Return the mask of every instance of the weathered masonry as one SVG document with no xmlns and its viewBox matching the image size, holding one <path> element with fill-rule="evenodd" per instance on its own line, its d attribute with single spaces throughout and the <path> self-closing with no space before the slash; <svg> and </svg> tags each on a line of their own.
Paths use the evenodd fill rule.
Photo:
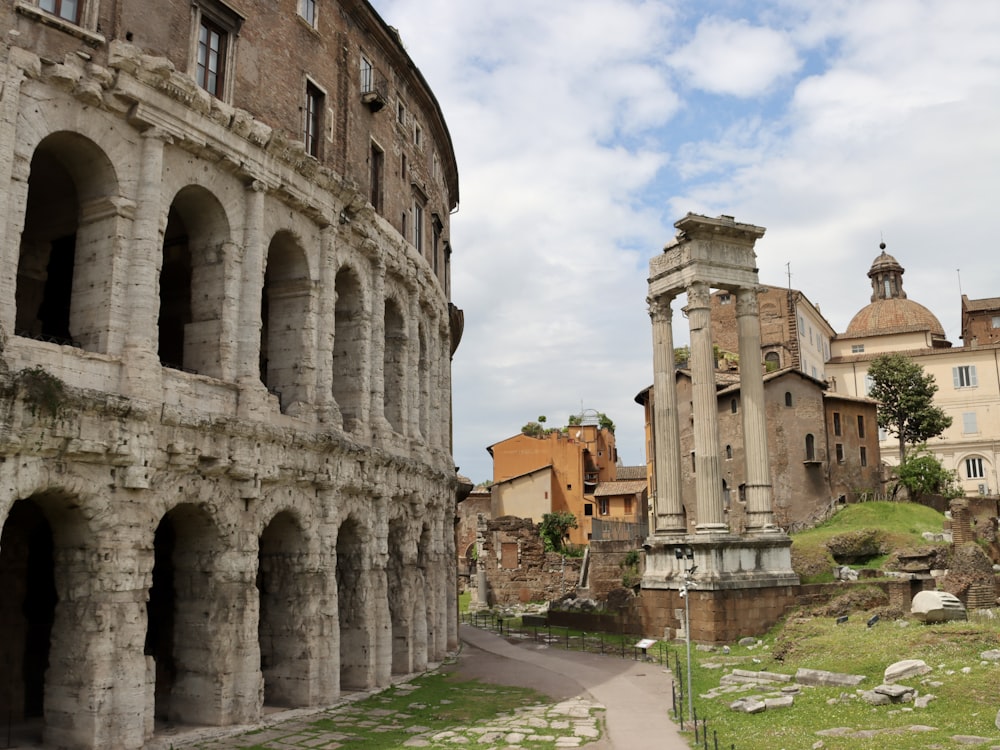
<svg viewBox="0 0 1000 750">
<path fill-rule="evenodd" d="M 264 705 L 307 706 L 332 702 L 344 691 L 388 684 L 392 674 L 422 670 L 457 644 L 453 528 L 456 475 L 450 447 L 450 361 L 461 335 L 462 314 L 450 302 L 449 216 L 459 199 L 452 143 L 436 100 L 397 36 L 364 0 L 156 0 L 3 0 L 0 105 L 0 714 L 58 748 L 140 748 L 164 722 L 221 725 L 256 721 Z"/>
</svg>

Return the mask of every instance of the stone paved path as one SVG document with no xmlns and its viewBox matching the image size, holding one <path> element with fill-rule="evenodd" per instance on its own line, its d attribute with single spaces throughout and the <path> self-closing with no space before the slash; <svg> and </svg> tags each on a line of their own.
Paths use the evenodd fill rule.
<svg viewBox="0 0 1000 750">
<path fill-rule="evenodd" d="M 147 750 L 194 747 L 204 750 L 234 750 L 251 747 L 265 747 L 271 750 L 315 749 L 320 750 L 350 750 L 352 729 L 370 732 L 405 729 L 410 736 L 401 748 L 475 748 L 479 750 L 531 750 L 535 748 L 584 748 L 588 750 L 688 750 L 688 746 L 669 717 L 671 675 L 659 665 L 564 650 L 531 643 L 515 645 L 496 635 L 464 625 L 459 629 L 464 648 L 454 668 L 466 679 L 489 684 L 530 687 L 548 696 L 553 702 L 475 724 L 454 726 L 445 731 L 433 731 L 416 723 L 405 711 L 362 710 L 353 704 L 373 693 L 350 694 L 335 706 L 325 709 L 301 709 L 270 715 L 263 728 L 216 728 L 160 734 Z M 396 691 L 416 688 L 405 681 L 395 685 Z"/>
</svg>

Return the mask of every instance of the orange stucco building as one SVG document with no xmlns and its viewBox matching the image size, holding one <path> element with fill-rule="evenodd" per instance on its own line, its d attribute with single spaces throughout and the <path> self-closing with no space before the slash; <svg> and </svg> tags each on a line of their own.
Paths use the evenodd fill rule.
<svg viewBox="0 0 1000 750">
<path fill-rule="evenodd" d="M 580 424 L 553 431 L 538 437 L 520 434 L 491 445 L 487 449 L 493 457 L 492 518 L 508 515 L 529 518 L 538 523 L 546 513 L 565 511 L 575 515 L 579 527 L 569 531 L 569 543 L 586 546 L 591 536 L 593 516 L 599 511 L 594 494 L 600 482 L 613 482 L 616 478 L 616 453 L 614 433 L 595 424 Z"/>
</svg>

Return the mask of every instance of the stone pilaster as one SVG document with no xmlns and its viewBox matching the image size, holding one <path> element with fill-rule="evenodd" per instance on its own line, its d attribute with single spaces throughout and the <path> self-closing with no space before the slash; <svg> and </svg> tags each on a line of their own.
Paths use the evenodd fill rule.
<svg viewBox="0 0 1000 750">
<path fill-rule="evenodd" d="M 370 317 L 371 325 L 370 375 L 371 379 L 370 386 L 371 401 L 370 410 L 370 423 L 373 432 L 377 430 L 391 432 L 391 428 L 384 413 L 385 395 L 385 379 L 384 362 L 386 342 L 385 315 L 385 304 L 386 300 L 385 285 L 386 265 L 384 259 L 380 256 L 372 261 L 372 309 Z"/>
<path fill-rule="evenodd" d="M 649 301 L 649 313 L 652 320 L 653 336 L 654 378 L 653 407 L 653 439 L 655 472 L 654 505 L 654 534 L 683 534 L 686 530 L 683 508 L 679 426 L 677 412 L 677 399 L 672 322 L 671 296 L 664 295 Z"/>
<path fill-rule="evenodd" d="M 170 136 L 155 128 L 150 128 L 142 134 L 140 165 L 133 229 L 127 298 L 130 319 L 125 339 L 124 360 L 124 389 L 127 394 L 148 394 L 151 387 L 156 392 L 160 387 L 160 365 L 158 353 L 159 283 L 159 275 L 162 264 L 162 250 L 160 237 L 161 191 L 165 145 L 171 141 Z"/>
<path fill-rule="evenodd" d="M 711 336 L 710 305 L 710 288 L 705 282 L 695 282 L 688 287 L 688 304 L 686 308 L 690 328 L 691 364 L 694 423 L 695 477 L 697 504 L 697 519 L 696 532 L 701 533 L 723 533 L 729 530 L 724 518 L 721 485 L 722 480 L 719 456 L 719 440 L 714 357 Z"/>
<path fill-rule="evenodd" d="M 761 340 L 757 291 L 752 288 L 737 289 L 736 312 L 739 340 L 741 404 L 745 460 L 747 519 L 748 532 L 777 531 L 773 521 L 772 504 L 772 488 L 770 480 L 765 398 L 762 369 L 760 360 Z"/>
</svg>

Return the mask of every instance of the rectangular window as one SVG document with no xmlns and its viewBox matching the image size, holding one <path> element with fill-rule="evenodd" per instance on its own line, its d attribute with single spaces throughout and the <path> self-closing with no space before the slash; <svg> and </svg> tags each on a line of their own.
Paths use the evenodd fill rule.
<svg viewBox="0 0 1000 750">
<path fill-rule="evenodd" d="M 418 253 L 423 254 L 424 248 L 424 208 L 422 204 L 419 200 L 415 200 L 413 207 L 413 243 Z"/>
<path fill-rule="evenodd" d="M 225 55 L 228 36 L 224 30 L 207 18 L 202 17 L 200 24 L 197 63 L 197 84 L 202 88 L 218 98 L 222 98 L 223 92 Z"/>
<path fill-rule="evenodd" d="M 623 510 L 626 515 L 631 515 L 633 503 L 632 498 L 626 497 L 623 501 Z"/>
<path fill-rule="evenodd" d="M 869 395 L 874 384 L 872 377 L 866 373 L 864 377 L 864 395 L 867 396 Z"/>
<path fill-rule="evenodd" d="M 383 183 L 384 161 L 384 153 L 376 144 L 372 143 L 370 157 L 370 200 L 375 211 L 381 214 L 383 207 Z"/>
<path fill-rule="evenodd" d="M 590 503 L 586 503 L 584 506 L 584 516 L 593 516 L 593 505 Z"/>
<path fill-rule="evenodd" d="M 839 443 L 835 444 L 836 459 L 838 463 L 844 463 L 845 460 L 843 444 Z"/>
<path fill-rule="evenodd" d="M 974 479 L 985 478 L 984 464 L 982 457 L 965 458 L 966 476 L 970 479 Z"/>
<path fill-rule="evenodd" d="M 601 498 L 598 500 L 599 508 L 599 515 L 609 515 L 609 502 L 608 498 Z"/>
<path fill-rule="evenodd" d="M 866 447 L 862 446 L 859 450 L 860 465 L 865 468 L 868 464 L 867 455 L 867 451 Z"/>
<path fill-rule="evenodd" d="M 317 5 L 316 0 L 298 0 L 298 13 L 309 25 L 315 28 L 317 19 Z"/>
<path fill-rule="evenodd" d="M 992 316 L 991 320 L 991 324 L 992 328 L 1000 328 L 1000 316 Z"/>
<path fill-rule="evenodd" d="M 414 123 L 414 134 L 413 134 L 415 146 L 419 148 L 422 146 L 422 130 L 419 124 Z"/>
<path fill-rule="evenodd" d="M 732 298 L 730 294 L 719 294 L 719 301 L 720 305 L 726 305 L 731 304 Z"/>
<path fill-rule="evenodd" d="M 977 386 L 976 366 L 966 366 L 958 366 L 953 368 L 953 384 L 955 388 L 964 388 Z"/>
<path fill-rule="evenodd" d="M 841 436 L 842 432 L 841 419 L 841 415 L 837 412 L 833 412 L 833 418 L 834 436 Z"/>
<path fill-rule="evenodd" d="M 362 94 L 375 91 L 374 84 L 374 69 L 372 64 L 363 54 L 360 59 L 360 84 Z"/>
<path fill-rule="evenodd" d="M 865 438 L 865 421 L 863 415 L 857 415 L 857 420 L 858 438 Z"/>
<path fill-rule="evenodd" d="M 441 236 L 443 229 L 443 225 L 438 214 L 432 214 L 432 262 L 434 274 L 437 275 L 439 271 L 439 261 L 441 240 Z"/>
<path fill-rule="evenodd" d="M 397 102 L 397 122 L 401 125 L 405 125 L 406 113 L 406 108 L 403 102 L 401 100 Z"/>
<path fill-rule="evenodd" d="M 322 91 L 310 82 L 306 84 L 306 105 L 304 111 L 304 143 L 306 152 L 313 157 L 319 157 L 322 128 L 321 118 L 323 109 L 324 96 Z"/>
<path fill-rule="evenodd" d="M 863 344 L 853 344 L 851 347 L 851 354 L 857 354 L 864 353 L 865 349 Z"/>
<path fill-rule="evenodd" d="M 978 430 L 976 412 L 964 412 L 962 415 L 962 430 L 963 434 L 977 434 Z"/>
<path fill-rule="evenodd" d="M 39 0 L 38 4 L 39 8 L 65 20 L 75 23 L 79 23 L 79 19 L 81 0 Z"/>
</svg>

